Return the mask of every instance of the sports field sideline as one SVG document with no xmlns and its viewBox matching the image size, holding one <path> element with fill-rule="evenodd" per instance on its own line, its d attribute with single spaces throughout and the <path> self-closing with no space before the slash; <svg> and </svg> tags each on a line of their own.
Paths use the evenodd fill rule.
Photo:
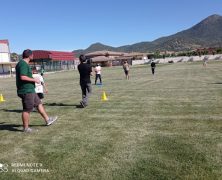
<svg viewBox="0 0 222 180">
<path fill-rule="evenodd" d="M 103 68 L 102 75 L 104 83 L 102 87 L 93 85 L 93 92 L 88 107 L 84 109 L 78 108 L 81 98 L 78 71 L 63 72 L 45 75 L 45 79 L 49 91 L 44 100 L 46 111 L 51 115 L 59 115 L 58 121 L 47 128 L 38 113 L 32 112 L 30 123 L 32 127 L 38 129 L 38 133 L 26 134 L 22 132 L 21 110 L 22 108 L 20 99 L 16 96 L 15 78 L 0 79 L 0 92 L 4 97 L 6 101 L 0 104 L 0 164 L 7 164 L 7 172 L 0 172 L 0 179 L 122 179 L 221 179 L 222 173 L 222 62 L 217 61 L 208 63 L 207 69 L 203 67 L 201 63 L 184 63 L 157 65 L 156 76 L 152 78 L 150 66 L 146 65 L 131 67 L 129 81 L 125 80 L 124 73 L 121 67 Z M 109 101 L 100 101 L 103 90 L 106 94 Z M 29 167 L 30 163 L 38 163 L 42 167 Z M 43 172 L 29 172 L 34 169 Z M 22 172 L 25 168 L 28 172 Z"/>
</svg>

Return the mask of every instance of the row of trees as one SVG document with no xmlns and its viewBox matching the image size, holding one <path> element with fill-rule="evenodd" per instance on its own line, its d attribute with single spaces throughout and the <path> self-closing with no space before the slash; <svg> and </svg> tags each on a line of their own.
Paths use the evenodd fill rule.
<svg viewBox="0 0 222 180">
<path fill-rule="evenodd" d="M 188 56 L 188 57 L 192 56 L 196 56 L 209 55 L 222 54 L 222 49 L 221 47 L 219 48 L 207 48 L 199 49 L 191 51 L 178 52 L 176 53 L 177 52 L 170 53 L 164 52 L 166 53 L 162 53 L 158 50 L 153 53 L 154 54 L 149 54 L 148 57 L 150 59 L 154 58 L 157 59 L 162 58 L 173 57 Z"/>
</svg>

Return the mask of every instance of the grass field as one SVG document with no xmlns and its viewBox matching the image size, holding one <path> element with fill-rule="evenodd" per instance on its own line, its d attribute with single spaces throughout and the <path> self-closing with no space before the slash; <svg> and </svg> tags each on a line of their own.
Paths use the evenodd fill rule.
<svg viewBox="0 0 222 180">
<path fill-rule="evenodd" d="M 156 77 L 152 78 L 150 67 L 146 65 L 132 67 L 130 73 L 131 77 L 130 81 L 125 80 L 122 67 L 103 68 L 103 79 L 104 85 L 101 87 L 93 85 L 93 92 L 88 108 L 82 109 L 77 107 L 81 98 L 79 83 L 79 76 L 77 71 L 62 72 L 53 74 L 48 74 L 45 78 L 48 85 L 49 93 L 44 100 L 46 111 L 51 115 L 59 115 L 58 121 L 51 126 L 45 127 L 39 113 L 32 112 L 30 125 L 40 131 L 29 135 L 22 132 L 21 111 L 21 101 L 16 95 L 15 78 L 0 79 L 0 90 L 7 102 L 0 103 L 0 163 L 8 164 L 8 172 L 0 172 L 0 179 L 56 179 L 102 179 L 106 180 L 113 179 L 121 180 L 132 179 L 222 179 L 222 62 L 211 62 L 206 69 L 199 63 L 183 63 L 158 65 Z M 12 172 L 13 169 L 26 169 L 31 167 L 12 167 L 13 163 L 41 163 L 43 169 L 48 169 L 49 172 Z M 101 95 L 104 90 L 109 100 L 105 102 L 101 101 Z"/>
</svg>

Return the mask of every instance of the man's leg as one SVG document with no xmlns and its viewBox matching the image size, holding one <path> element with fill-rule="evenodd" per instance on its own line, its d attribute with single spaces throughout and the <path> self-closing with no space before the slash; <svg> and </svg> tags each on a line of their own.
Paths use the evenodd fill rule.
<svg viewBox="0 0 222 180">
<path fill-rule="evenodd" d="M 50 119 L 49 118 L 45 110 L 39 97 L 38 94 L 34 93 L 33 95 L 34 107 L 35 107 L 39 110 L 38 111 L 44 119 L 46 123 L 48 123 L 46 122 Z"/>
<path fill-rule="evenodd" d="M 29 112 L 22 112 L 22 116 L 23 126 L 24 129 L 28 129 L 29 128 L 29 124 L 30 114 Z"/>
<path fill-rule="evenodd" d="M 82 101 L 80 101 L 84 104 L 82 105 L 85 106 L 87 105 L 87 91 L 86 93 L 87 89 L 86 91 L 86 85 L 84 84 L 80 84 L 82 92 Z"/>
<path fill-rule="evenodd" d="M 95 81 L 95 85 L 96 85 L 98 76 L 97 75 L 96 73 Z"/>
<path fill-rule="evenodd" d="M 55 122 L 56 121 L 58 117 L 57 116 L 51 117 L 48 116 L 43 105 L 42 105 L 41 101 L 36 93 L 34 96 L 34 106 L 37 107 L 39 112 L 44 119 L 46 123 L 47 127 L 48 126 Z"/>
<path fill-rule="evenodd" d="M 85 100 L 85 104 L 88 105 L 88 101 L 89 97 L 90 96 L 92 92 L 92 88 L 91 83 L 87 83 L 86 86 L 86 93 Z"/>
<path fill-rule="evenodd" d="M 22 102 L 23 109 L 22 116 L 23 127 L 24 129 L 25 130 L 29 128 L 30 112 L 31 112 L 33 108 L 33 104 L 32 97 L 31 98 L 30 94 L 19 94 L 17 95 L 21 98 Z"/>
<path fill-rule="evenodd" d="M 99 74 L 100 85 L 101 84 L 102 84 L 101 74 Z"/>
<path fill-rule="evenodd" d="M 38 107 L 37 107 L 39 112 L 44 119 L 46 123 L 48 123 L 46 122 L 50 119 L 49 118 L 42 104 L 39 104 Z"/>
<path fill-rule="evenodd" d="M 56 121 L 58 117 L 57 116 L 51 117 L 48 116 L 45 110 L 43 105 L 41 104 L 40 103 L 37 107 L 39 112 L 44 119 L 46 123 L 47 127 L 48 126 L 52 124 Z"/>
</svg>

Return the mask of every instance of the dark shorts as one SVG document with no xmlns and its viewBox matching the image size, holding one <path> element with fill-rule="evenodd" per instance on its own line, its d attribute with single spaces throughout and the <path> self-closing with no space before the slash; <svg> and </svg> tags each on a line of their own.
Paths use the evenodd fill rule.
<svg viewBox="0 0 222 180">
<path fill-rule="evenodd" d="M 24 112 L 29 112 L 33 111 L 33 108 L 39 106 L 37 105 L 41 104 L 41 102 L 37 94 L 35 93 L 30 93 L 28 94 L 18 94 L 18 96 L 22 99 L 23 111 Z"/>
<path fill-rule="evenodd" d="M 38 97 L 41 99 L 45 98 L 44 97 L 44 94 L 42 93 L 37 93 Z"/>
<path fill-rule="evenodd" d="M 129 72 L 128 70 L 124 70 L 126 76 L 127 74 L 128 76 Z"/>
</svg>

